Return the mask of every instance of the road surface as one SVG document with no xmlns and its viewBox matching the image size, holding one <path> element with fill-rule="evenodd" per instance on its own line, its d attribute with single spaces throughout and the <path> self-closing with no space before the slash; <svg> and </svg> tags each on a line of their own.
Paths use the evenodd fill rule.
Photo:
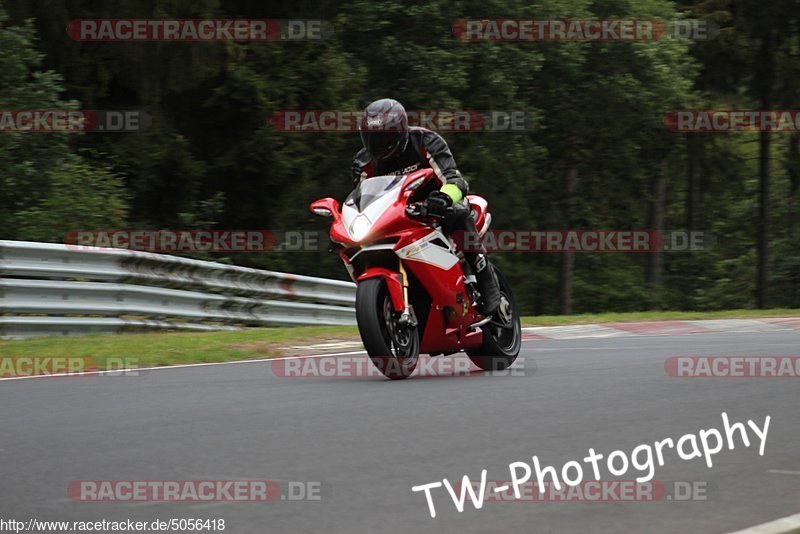
<svg viewBox="0 0 800 534">
<path fill-rule="evenodd" d="M 510 376 L 455 376 L 415 378 L 393 382 L 377 378 L 289 378 L 277 376 L 274 365 L 262 362 L 146 371 L 137 376 L 32 379 L 0 382 L 0 500 L 3 518 L 82 521 L 193 518 L 225 518 L 227 532 L 257 533 L 266 532 L 726 532 L 800 512 L 800 378 L 677 378 L 664 372 L 666 358 L 681 355 L 800 355 L 800 330 L 767 333 L 731 333 L 525 341 L 520 372 Z M 719 452 L 710 470 L 701 459 L 686 461 L 669 452 L 654 476 L 671 492 L 676 483 L 700 489 L 694 500 L 662 499 L 655 502 L 488 502 L 478 511 L 469 504 L 460 514 L 443 488 L 433 491 L 437 517 L 431 519 L 424 495 L 410 488 L 446 478 L 455 483 L 465 474 L 476 480 L 484 468 L 489 480 L 508 480 L 510 462 L 531 460 L 532 454 L 553 467 L 586 456 L 589 448 L 608 453 L 616 449 L 630 452 L 636 445 L 721 426 L 721 411 L 735 421 L 771 419 L 764 457 L 752 446 Z M 71 480 L 236 480 L 263 479 L 275 481 L 286 491 L 290 481 L 312 483 L 306 489 L 319 492 L 319 500 L 276 500 L 272 502 L 78 502 L 66 492 Z"/>
</svg>

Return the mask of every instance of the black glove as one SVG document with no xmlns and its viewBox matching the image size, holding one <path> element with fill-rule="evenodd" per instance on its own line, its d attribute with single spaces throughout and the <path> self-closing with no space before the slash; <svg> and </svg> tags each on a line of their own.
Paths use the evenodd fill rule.
<svg viewBox="0 0 800 534">
<path fill-rule="evenodd" d="M 449 208 L 453 205 L 453 199 L 448 195 L 440 191 L 434 191 L 426 198 L 426 207 L 429 215 L 440 216 L 444 216 Z"/>
</svg>

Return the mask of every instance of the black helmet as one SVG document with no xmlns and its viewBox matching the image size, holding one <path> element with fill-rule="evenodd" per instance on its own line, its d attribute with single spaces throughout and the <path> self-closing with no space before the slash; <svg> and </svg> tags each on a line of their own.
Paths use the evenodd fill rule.
<svg viewBox="0 0 800 534">
<path fill-rule="evenodd" d="M 408 119 L 404 107 L 394 99 L 380 99 L 369 104 L 365 110 L 359 122 L 359 130 L 363 145 L 372 157 L 379 160 L 384 160 L 395 156 L 404 150 L 408 141 Z"/>
</svg>

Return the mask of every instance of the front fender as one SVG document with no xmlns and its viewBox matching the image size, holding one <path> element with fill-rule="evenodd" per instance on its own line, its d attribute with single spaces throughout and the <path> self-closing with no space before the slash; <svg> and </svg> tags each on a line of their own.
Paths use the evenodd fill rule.
<svg viewBox="0 0 800 534">
<path fill-rule="evenodd" d="M 361 274 L 356 280 L 357 283 L 367 279 L 379 277 L 384 279 L 387 286 L 394 311 L 401 312 L 405 310 L 405 305 L 403 295 L 403 287 L 400 273 L 383 267 L 370 267 Z"/>
</svg>

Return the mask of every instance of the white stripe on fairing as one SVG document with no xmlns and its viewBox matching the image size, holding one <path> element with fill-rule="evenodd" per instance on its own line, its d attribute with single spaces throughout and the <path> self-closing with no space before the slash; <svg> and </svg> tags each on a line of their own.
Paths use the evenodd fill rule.
<svg viewBox="0 0 800 534">
<path fill-rule="evenodd" d="M 433 240 L 440 239 L 445 243 L 449 242 L 446 236 L 437 230 L 433 230 L 428 234 L 416 241 L 396 251 L 397 255 L 405 261 L 415 261 L 430 264 L 445 270 L 452 268 L 455 264 L 459 262 L 459 258 L 449 250 L 430 243 Z"/>
</svg>

